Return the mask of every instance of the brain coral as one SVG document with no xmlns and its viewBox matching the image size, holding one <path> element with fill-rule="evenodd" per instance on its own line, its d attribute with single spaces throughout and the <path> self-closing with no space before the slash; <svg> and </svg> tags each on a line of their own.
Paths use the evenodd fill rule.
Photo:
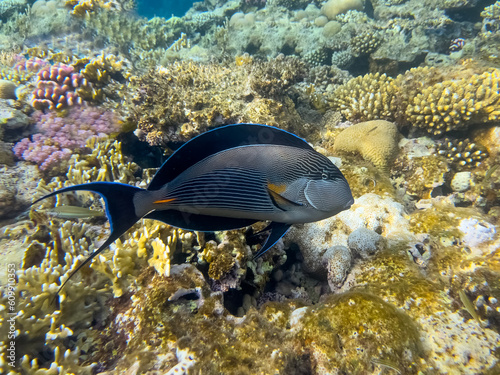
<svg viewBox="0 0 500 375">
<path fill-rule="evenodd" d="M 16 99 L 16 96 L 15 91 L 17 87 L 15 83 L 11 81 L 7 80 L 0 79 L 0 99 Z"/>
<path fill-rule="evenodd" d="M 384 170 L 388 169 L 390 164 L 396 156 L 398 151 L 398 144 L 399 133 L 395 124 L 384 120 L 374 120 L 353 125 L 341 132 L 336 138 L 334 144 L 333 151 L 337 152 L 358 153 L 365 159 L 371 162 L 376 166 Z"/>
<path fill-rule="evenodd" d="M 424 129 L 429 133 L 436 135 L 455 130 L 464 130 L 476 124 L 489 123 L 497 120 L 500 116 L 498 106 L 500 102 L 499 85 L 500 70 L 496 69 L 490 69 L 479 74 L 474 68 L 466 69 L 462 67 L 454 68 L 423 67 L 412 69 L 394 79 L 380 74 L 369 74 L 355 78 L 338 88 L 330 100 L 334 108 L 341 111 L 348 120 L 355 121 L 364 121 L 376 119 L 382 119 L 394 121 L 401 126 L 411 126 Z"/>
</svg>

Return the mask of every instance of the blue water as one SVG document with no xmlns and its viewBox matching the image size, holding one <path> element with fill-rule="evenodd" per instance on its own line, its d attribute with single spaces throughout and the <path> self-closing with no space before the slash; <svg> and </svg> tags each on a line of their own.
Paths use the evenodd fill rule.
<svg viewBox="0 0 500 375">
<path fill-rule="evenodd" d="M 186 0 L 137 0 L 138 11 L 139 15 L 149 18 L 152 18 L 156 16 L 162 17 L 169 18 L 173 15 L 181 18 L 192 5 L 196 1 Z"/>
</svg>

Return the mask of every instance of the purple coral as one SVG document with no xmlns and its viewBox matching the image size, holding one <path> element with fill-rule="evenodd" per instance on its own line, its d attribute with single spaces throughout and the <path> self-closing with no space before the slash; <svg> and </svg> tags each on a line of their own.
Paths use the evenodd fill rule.
<svg viewBox="0 0 500 375">
<path fill-rule="evenodd" d="M 38 111 L 31 116 L 35 119 L 37 133 L 30 138 L 24 138 L 14 146 L 13 150 L 16 156 L 27 161 L 36 162 L 42 170 L 46 170 L 55 166 L 62 161 L 68 160 L 76 149 L 84 147 L 88 139 L 95 137 L 103 138 L 114 132 L 120 131 L 121 126 L 121 122 L 118 116 L 112 112 L 99 109 L 92 107 L 75 107 L 70 109 L 68 115 L 63 117 L 54 112 L 50 112 L 46 114 Z"/>
<path fill-rule="evenodd" d="M 87 86 L 89 82 L 79 73 L 74 71 L 72 66 L 60 63 L 56 65 L 43 68 L 39 71 L 37 79 L 37 86 L 33 93 L 32 106 L 36 109 L 40 110 L 47 109 L 60 109 L 77 104 L 82 104 L 82 99 L 76 93 L 76 88 Z"/>
</svg>

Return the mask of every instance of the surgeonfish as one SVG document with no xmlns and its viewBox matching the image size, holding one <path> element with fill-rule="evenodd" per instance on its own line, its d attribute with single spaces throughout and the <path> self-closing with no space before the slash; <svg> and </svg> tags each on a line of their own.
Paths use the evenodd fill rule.
<svg viewBox="0 0 500 375">
<path fill-rule="evenodd" d="M 262 232 L 269 232 L 269 236 L 255 257 L 260 256 L 273 246 L 289 229 L 292 224 L 312 222 L 327 218 L 349 208 L 354 202 L 348 182 L 338 168 L 325 156 L 317 152 L 304 140 L 289 132 L 270 126 L 255 124 L 234 124 L 210 130 L 190 140 L 173 153 L 157 172 L 146 189 L 115 182 L 92 182 L 59 189 L 37 200 L 32 204 L 61 193 L 75 191 L 90 191 L 101 195 L 104 199 L 111 232 L 107 240 L 70 274 L 61 287 L 81 268 L 122 235 L 141 218 L 155 219 L 175 227 L 196 231 L 225 231 L 249 226 L 260 221 L 272 221 Z"/>
</svg>

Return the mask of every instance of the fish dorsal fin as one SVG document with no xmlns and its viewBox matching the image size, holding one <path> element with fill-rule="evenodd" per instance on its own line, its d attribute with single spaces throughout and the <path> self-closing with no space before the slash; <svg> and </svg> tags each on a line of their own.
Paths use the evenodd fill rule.
<svg viewBox="0 0 500 375">
<path fill-rule="evenodd" d="M 247 145 L 275 145 L 290 146 L 310 150 L 313 148 L 303 139 L 293 134 L 278 128 L 259 124 L 234 124 L 217 128 L 203 133 L 192 139 L 175 151 L 161 167 L 156 174 L 146 190 L 158 190 L 165 184 L 171 181 L 188 168 L 208 157 L 222 151 Z"/>
</svg>

